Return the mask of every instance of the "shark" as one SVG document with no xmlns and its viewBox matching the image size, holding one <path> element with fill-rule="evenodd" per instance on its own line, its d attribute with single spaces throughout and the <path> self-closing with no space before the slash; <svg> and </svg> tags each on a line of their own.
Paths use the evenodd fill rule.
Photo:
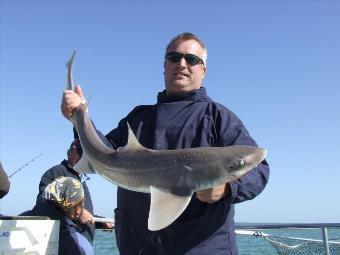
<svg viewBox="0 0 340 255">
<path fill-rule="evenodd" d="M 88 104 L 82 104 L 73 111 L 73 119 L 83 151 L 82 157 L 74 167 L 78 172 L 97 173 L 118 186 L 131 191 L 150 193 L 150 207 L 148 221 L 148 230 L 155 231 L 165 228 L 175 221 L 187 207 L 194 192 L 210 188 L 233 181 L 238 179 L 254 168 L 263 161 L 267 153 L 267 149 L 243 145 L 236 145 L 225 147 L 204 147 L 170 150 L 155 150 L 149 149 L 140 144 L 129 124 L 127 122 L 128 136 L 128 141 L 126 145 L 115 150 L 109 146 L 107 141 L 102 140 L 92 122 L 87 111 Z M 73 61 L 76 54 L 75 50 L 67 63 L 67 89 L 74 90 L 72 71 Z"/>
</svg>

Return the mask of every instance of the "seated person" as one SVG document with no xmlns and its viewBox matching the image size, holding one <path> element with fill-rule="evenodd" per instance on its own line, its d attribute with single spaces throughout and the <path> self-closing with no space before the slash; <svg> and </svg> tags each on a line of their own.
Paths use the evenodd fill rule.
<svg viewBox="0 0 340 255">
<path fill-rule="evenodd" d="M 72 220 L 74 221 L 78 221 L 84 211 L 84 191 L 82 185 L 79 180 L 75 179 L 71 177 L 66 177 L 62 176 L 57 178 L 51 183 L 47 185 L 43 193 L 42 198 L 52 202 L 59 207 L 64 214 Z M 80 232 L 76 231 L 62 235 L 59 241 L 59 254 L 94 254 L 94 250 L 91 244 Z"/>
<path fill-rule="evenodd" d="M 10 185 L 10 181 L 9 183 L 8 177 L 2 166 L 1 161 L 0 163 L 0 199 L 4 197 L 9 191 Z"/>
<path fill-rule="evenodd" d="M 92 245 L 95 233 L 95 227 L 93 219 L 93 207 L 90 193 L 86 183 L 87 178 L 83 178 L 83 176 L 74 170 L 73 167 L 79 160 L 81 158 L 82 152 L 79 140 L 75 139 L 71 144 L 67 152 L 67 160 L 63 160 L 60 164 L 54 166 L 44 173 L 39 184 L 39 191 L 34 208 L 21 214 L 27 216 L 47 216 L 52 219 L 60 221 L 59 242 L 59 255 L 73 255 L 94 254 Z M 59 177 L 70 177 L 79 181 L 82 188 L 84 198 L 82 203 L 68 207 L 45 198 L 47 196 L 45 191 L 48 186 L 51 188 L 53 187 L 60 189 L 62 187 L 70 187 L 68 181 L 59 187 L 59 182 L 55 182 Z M 90 244 L 87 252 L 79 243 L 82 235 L 88 242 Z M 49 186 L 49 185 L 53 183 L 54 186 Z"/>
</svg>

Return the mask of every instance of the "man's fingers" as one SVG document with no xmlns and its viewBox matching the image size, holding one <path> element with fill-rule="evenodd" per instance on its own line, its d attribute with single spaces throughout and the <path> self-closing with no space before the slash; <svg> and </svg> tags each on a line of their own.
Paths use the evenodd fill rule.
<svg viewBox="0 0 340 255">
<path fill-rule="evenodd" d="M 72 112 L 75 107 L 74 96 L 72 93 L 75 93 L 70 91 L 65 91 L 63 95 L 61 107 L 61 110 L 64 116 L 69 119 L 72 115 Z"/>
<path fill-rule="evenodd" d="M 203 190 L 201 191 L 197 191 L 196 194 L 197 197 L 200 201 L 205 202 L 209 202 L 210 195 L 208 193 L 207 195 L 207 190 Z"/>
<path fill-rule="evenodd" d="M 203 202 L 210 203 L 216 202 L 210 198 L 211 197 L 204 195 L 206 194 L 197 194 L 197 199 L 198 199 Z"/>
<path fill-rule="evenodd" d="M 84 100 L 82 93 L 81 88 L 78 84 L 73 92 L 73 90 L 65 90 L 63 93 L 63 95 L 61 107 L 62 114 L 68 119 L 71 120 L 71 117 L 72 119 L 74 109 L 76 109 L 81 104 L 82 104 L 86 103 L 85 98 Z"/>
<path fill-rule="evenodd" d="M 82 92 L 81 87 L 82 86 L 78 85 L 74 88 L 76 89 L 74 90 L 77 95 L 79 96 L 82 101 L 82 103 L 85 103 L 85 99 Z"/>
<path fill-rule="evenodd" d="M 225 184 L 224 184 L 211 188 L 204 190 L 197 191 L 196 194 L 198 199 L 203 202 L 212 203 L 216 202 L 223 198 L 229 194 L 228 189 L 227 189 Z"/>
</svg>

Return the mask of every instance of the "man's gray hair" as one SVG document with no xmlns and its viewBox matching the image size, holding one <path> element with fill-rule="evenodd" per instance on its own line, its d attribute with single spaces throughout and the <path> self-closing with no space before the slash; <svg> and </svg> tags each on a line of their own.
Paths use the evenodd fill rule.
<svg viewBox="0 0 340 255">
<path fill-rule="evenodd" d="M 207 55 L 208 55 L 207 50 L 204 44 L 197 36 L 192 33 L 188 32 L 185 32 L 178 35 L 171 39 L 171 40 L 166 47 L 165 55 L 166 55 L 171 47 L 178 41 L 183 40 L 183 41 L 190 40 L 194 40 L 198 42 L 203 49 L 203 54 L 202 59 L 203 57 L 204 64 L 206 67 Z"/>
</svg>

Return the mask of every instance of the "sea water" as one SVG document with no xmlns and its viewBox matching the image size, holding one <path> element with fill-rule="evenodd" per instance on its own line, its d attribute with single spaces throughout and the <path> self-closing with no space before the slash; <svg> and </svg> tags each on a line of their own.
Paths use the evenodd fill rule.
<svg viewBox="0 0 340 255">
<path fill-rule="evenodd" d="M 246 236 L 237 235 L 237 242 L 239 253 L 239 255 L 277 255 L 277 252 L 269 242 L 262 237 Z M 101 230 L 96 230 L 96 234 L 94 242 L 95 250 L 95 255 L 119 255 L 118 248 L 117 250 L 114 231 L 110 232 L 105 231 Z M 294 237 L 308 239 L 315 239 L 322 240 L 322 234 L 321 229 L 278 229 L 274 230 L 263 230 L 262 232 L 276 237 L 279 236 L 290 237 Z M 335 239 L 340 240 L 340 229 L 328 229 L 328 239 Z M 336 254 L 340 255 L 337 251 L 330 254 Z M 305 254 L 311 255 L 313 252 Z"/>
</svg>

